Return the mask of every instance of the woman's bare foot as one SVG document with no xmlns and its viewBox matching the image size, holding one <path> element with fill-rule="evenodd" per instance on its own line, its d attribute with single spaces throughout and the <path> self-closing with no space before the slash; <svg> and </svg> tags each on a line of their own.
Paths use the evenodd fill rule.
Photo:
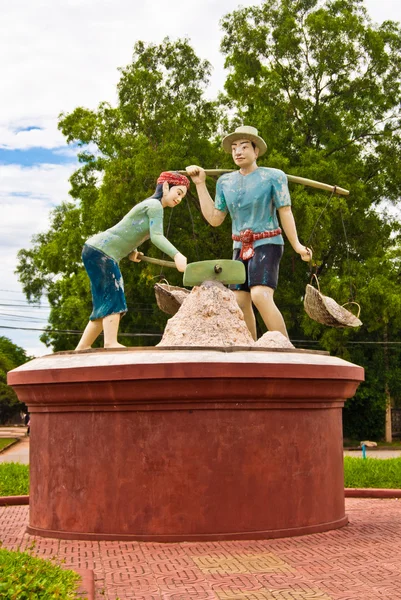
<svg viewBox="0 0 401 600">
<path fill-rule="evenodd" d="M 123 348 L 127 347 L 117 342 L 112 342 L 114 343 L 105 344 L 104 347 L 107 348 Z"/>
</svg>

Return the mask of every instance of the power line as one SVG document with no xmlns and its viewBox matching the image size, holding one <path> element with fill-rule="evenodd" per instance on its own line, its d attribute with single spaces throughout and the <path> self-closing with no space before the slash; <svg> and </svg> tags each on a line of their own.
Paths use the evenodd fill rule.
<svg viewBox="0 0 401 600">
<path fill-rule="evenodd" d="M 78 335 L 82 335 L 83 331 L 73 330 L 52 330 L 35 328 L 6 326 L 0 325 L 0 329 L 22 330 L 25 331 L 34 331 L 51 333 L 55 334 Z M 130 337 L 162 337 L 163 333 L 129 333 L 119 332 L 119 336 Z"/>
<path fill-rule="evenodd" d="M 50 305 L 34 305 L 27 302 L 23 303 L 14 303 L 8 302 L 10 303 L 0 303 L 1 308 L 2 307 L 8 307 L 17 308 L 21 307 L 22 308 L 37 309 L 41 309 L 46 310 L 49 308 L 51 308 Z"/>
<path fill-rule="evenodd" d="M 15 293 L 24 295 L 23 294 L 22 290 L 20 291 L 14 290 L 0 289 L 0 292 Z"/>
<path fill-rule="evenodd" d="M 28 302 L 22 303 L 14 303 L 10 302 L 6 303 L 5 302 L 0 304 L 1 307 L 18 308 L 23 308 L 39 310 L 45 310 L 57 308 L 48 304 L 44 305 L 45 304 L 38 305 L 32 304 Z M 152 303 L 142 303 L 128 304 L 128 309 L 152 310 L 156 306 L 156 302 Z"/>
<path fill-rule="evenodd" d="M 6 329 L 19 330 L 32 331 L 45 332 L 55 334 L 78 335 L 82 335 L 83 332 L 78 330 L 53 330 L 24 327 L 16 327 L 0 325 L 0 329 Z M 383 345 L 387 343 L 387 345 L 401 345 L 401 341 L 378 342 L 372 341 L 350 341 L 345 343 L 345 345 L 351 344 L 356 345 L 360 344 L 365 345 Z M 162 337 L 163 333 L 152 333 L 146 332 L 128 333 L 120 332 L 118 335 L 128 337 Z M 292 342 L 299 343 L 319 344 L 320 342 L 316 340 L 292 340 Z"/>
<path fill-rule="evenodd" d="M 385 342 L 381 341 L 348 341 L 344 343 L 347 345 L 352 344 L 357 345 L 361 344 L 368 345 L 400 345 L 401 341 L 389 341 Z M 320 342 L 316 340 L 292 340 L 293 342 L 300 343 L 304 343 L 319 344 Z"/>
</svg>

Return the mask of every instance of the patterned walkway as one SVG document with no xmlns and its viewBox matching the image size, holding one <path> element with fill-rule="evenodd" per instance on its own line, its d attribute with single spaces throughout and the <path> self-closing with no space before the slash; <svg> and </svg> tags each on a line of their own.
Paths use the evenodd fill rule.
<svg viewBox="0 0 401 600">
<path fill-rule="evenodd" d="M 127 542 L 76 542 L 37 538 L 24 534 L 28 519 L 28 506 L 0 508 L 0 534 L 4 547 L 27 549 L 35 543 L 32 552 L 46 558 L 57 556 L 69 568 L 94 570 L 97 599 L 181 600 L 401 600 L 401 500 L 346 499 L 346 508 L 351 522 L 348 526 L 336 531 L 300 537 L 266 541 L 162 544 Z"/>
</svg>

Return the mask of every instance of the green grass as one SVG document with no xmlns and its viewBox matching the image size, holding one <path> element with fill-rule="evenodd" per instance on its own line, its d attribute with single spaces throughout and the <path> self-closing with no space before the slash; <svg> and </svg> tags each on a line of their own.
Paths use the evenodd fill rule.
<svg viewBox="0 0 401 600">
<path fill-rule="evenodd" d="M 80 579 L 79 575 L 72 571 L 68 571 L 63 569 L 53 561 L 34 557 L 27 553 L 10 551 L 0 548 L 0 599 L 5 600 L 27 600 L 31 599 L 52 600 L 75 600 L 82 597 L 77 595 Z"/>
<path fill-rule="evenodd" d="M 401 450 L 401 440 L 397 439 L 391 442 L 379 441 L 373 440 L 371 441 L 376 441 L 378 447 L 390 448 L 399 449 Z M 343 443 L 344 448 L 353 447 L 351 448 L 356 448 L 360 447 L 360 443 L 362 440 L 353 439 L 349 438 L 344 438 Z"/>
<path fill-rule="evenodd" d="M 344 479 L 346 488 L 380 488 L 401 489 L 401 457 L 389 459 L 380 459 L 370 458 L 364 459 L 345 456 L 344 459 Z"/>
<path fill-rule="evenodd" d="M 395 440 L 391 442 L 389 442 L 381 441 L 377 442 L 378 447 L 390 447 L 396 449 L 401 449 L 401 440 Z"/>
<path fill-rule="evenodd" d="M 29 466 L 24 464 L 9 462 L 11 463 L 0 463 L 0 496 L 6 496 L 25 495 L 29 494 Z"/>
<path fill-rule="evenodd" d="M 401 489 L 401 457 L 398 458 L 386 459 L 344 457 L 344 479 L 346 488 L 382 488 Z M 0 463 L 0 496 L 26 495 L 29 494 L 29 466 L 18 463 Z"/>
<path fill-rule="evenodd" d="M 5 448 L 9 445 L 16 441 L 16 439 L 14 438 L 0 438 L 0 451 Z"/>
</svg>

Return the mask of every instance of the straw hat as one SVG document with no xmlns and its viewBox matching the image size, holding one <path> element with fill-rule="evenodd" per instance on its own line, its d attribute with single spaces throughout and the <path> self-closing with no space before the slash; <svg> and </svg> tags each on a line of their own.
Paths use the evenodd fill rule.
<svg viewBox="0 0 401 600">
<path fill-rule="evenodd" d="M 236 128 L 235 132 L 228 135 L 222 140 L 222 144 L 223 148 L 227 153 L 231 154 L 231 145 L 235 140 L 244 139 L 248 140 L 254 143 L 259 149 L 259 156 L 262 156 L 267 151 L 267 146 L 264 140 L 258 135 L 258 130 L 254 127 L 244 125 Z"/>
</svg>

